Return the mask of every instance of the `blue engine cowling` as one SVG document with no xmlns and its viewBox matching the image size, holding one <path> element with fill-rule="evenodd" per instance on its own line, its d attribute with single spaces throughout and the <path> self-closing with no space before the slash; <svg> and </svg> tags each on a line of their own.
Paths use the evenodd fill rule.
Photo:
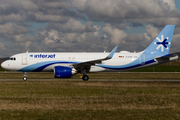
<svg viewBox="0 0 180 120">
<path fill-rule="evenodd" d="M 54 69 L 54 77 L 57 78 L 70 78 L 72 75 L 72 69 L 70 67 L 60 66 L 55 66 Z"/>
</svg>

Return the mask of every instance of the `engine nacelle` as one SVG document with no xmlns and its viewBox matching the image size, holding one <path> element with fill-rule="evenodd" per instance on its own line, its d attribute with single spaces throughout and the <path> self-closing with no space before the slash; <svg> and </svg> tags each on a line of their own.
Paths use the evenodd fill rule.
<svg viewBox="0 0 180 120">
<path fill-rule="evenodd" d="M 54 77 L 57 78 L 70 78 L 74 73 L 75 75 L 75 73 L 74 69 L 70 68 L 71 67 L 59 66 L 55 66 L 54 69 Z"/>
</svg>

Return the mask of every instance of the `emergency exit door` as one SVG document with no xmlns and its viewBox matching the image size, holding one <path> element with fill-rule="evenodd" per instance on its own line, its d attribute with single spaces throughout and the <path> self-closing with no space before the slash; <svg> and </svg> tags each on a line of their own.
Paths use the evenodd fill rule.
<svg viewBox="0 0 180 120">
<path fill-rule="evenodd" d="M 27 65 L 27 54 L 23 54 L 22 57 L 22 65 Z"/>
</svg>

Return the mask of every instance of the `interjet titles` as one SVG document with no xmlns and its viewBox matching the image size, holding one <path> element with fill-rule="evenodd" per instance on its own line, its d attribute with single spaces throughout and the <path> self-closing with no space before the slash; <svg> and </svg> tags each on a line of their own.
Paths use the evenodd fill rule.
<svg viewBox="0 0 180 120">
<path fill-rule="evenodd" d="M 34 55 L 34 58 L 55 58 L 55 54 L 51 55 L 46 55 L 40 54 L 38 55 Z"/>
</svg>

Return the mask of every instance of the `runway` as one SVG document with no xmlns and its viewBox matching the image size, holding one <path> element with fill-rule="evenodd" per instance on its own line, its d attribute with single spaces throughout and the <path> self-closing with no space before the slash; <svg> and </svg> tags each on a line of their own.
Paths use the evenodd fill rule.
<svg viewBox="0 0 180 120">
<path fill-rule="evenodd" d="M 180 78 L 179 80 L 171 79 L 89 79 L 88 81 L 84 81 L 81 79 L 29 79 L 26 81 L 53 81 L 51 82 L 56 81 L 73 81 L 82 82 L 80 81 L 85 82 L 97 82 L 95 81 L 100 82 L 107 82 L 105 81 L 110 82 L 119 82 L 117 81 L 122 82 L 137 82 L 135 81 L 140 82 L 180 82 Z M 0 79 L 0 81 L 18 81 L 27 82 L 22 80 L 22 79 Z"/>
</svg>

